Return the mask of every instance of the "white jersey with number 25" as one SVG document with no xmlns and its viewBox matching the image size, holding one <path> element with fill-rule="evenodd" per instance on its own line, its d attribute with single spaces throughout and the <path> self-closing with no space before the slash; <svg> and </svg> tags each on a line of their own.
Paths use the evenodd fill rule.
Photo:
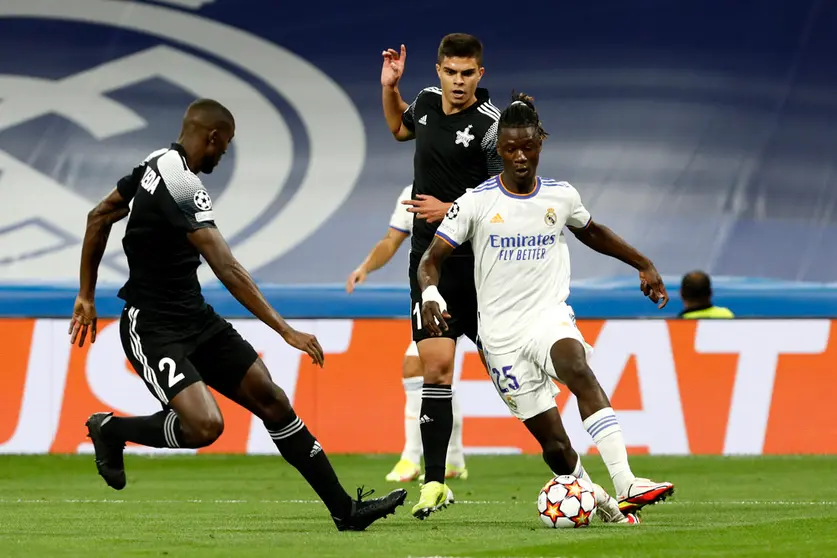
<svg viewBox="0 0 837 558">
<path fill-rule="evenodd" d="M 570 266 L 568 249 L 562 233 L 563 227 L 585 228 L 592 218 L 582 203 L 578 191 L 568 183 L 538 176 L 534 191 L 525 195 L 513 194 L 504 186 L 499 174 L 456 199 L 435 234 L 454 247 L 470 240 L 475 254 L 475 281 L 478 299 L 480 340 L 489 352 L 498 353 L 516 350 L 528 333 L 528 328 L 544 314 L 564 304 L 569 295 Z"/>
</svg>

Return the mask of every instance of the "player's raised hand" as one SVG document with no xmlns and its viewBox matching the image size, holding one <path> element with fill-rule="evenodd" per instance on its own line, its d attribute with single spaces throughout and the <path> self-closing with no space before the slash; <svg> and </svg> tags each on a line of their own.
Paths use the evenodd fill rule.
<svg viewBox="0 0 837 558">
<path fill-rule="evenodd" d="M 431 336 L 441 336 L 443 332 L 448 330 L 448 326 L 445 320 L 451 318 L 450 314 L 446 311 L 442 311 L 439 303 L 432 301 L 423 302 L 421 311 L 422 317 L 422 326 L 429 332 Z"/>
<path fill-rule="evenodd" d="M 356 285 L 364 282 L 366 278 L 367 274 L 366 270 L 361 267 L 357 267 L 349 276 L 346 282 L 346 290 L 350 295 L 353 291 Z"/>
<path fill-rule="evenodd" d="M 402 44 L 400 49 L 400 53 L 392 49 L 383 50 L 383 62 L 381 76 L 381 84 L 385 87 L 395 87 L 402 76 L 404 71 L 406 58 L 406 47 Z"/>
<path fill-rule="evenodd" d="M 658 304 L 658 310 L 665 307 L 669 299 L 665 286 L 661 277 L 653 264 L 647 268 L 639 271 L 640 285 L 641 289 L 644 295 L 648 297 L 651 301 Z"/>
<path fill-rule="evenodd" d="M 97 331 L 97 315 L 94 301 L 77 295 L 74 306 L 73 313 L 68 333 L 71 337 L 71 345 L 75 345 L 78 339 L 78 346 L 82 348 L 89 330 L 90 334 L 90 342 L 95 343 Z"/>
<path fill-rule="evenodd" d="M 313 363 L 319 365 L 322 369 L 324 362 L 324 352 L 317 339 L 314 335 L 294 330 L 283 337 L 288 344 L 297 349 L 308 354 L 312 359 Z"/>
<path fill-rule="evenodd" d="M 439 222 L 443 220 L 448 211 L 452 203 L 442 202 L 432 196 L 424 194 L 417 194 L 417 199 L 410 199 L 402 201 L 402 204 L 411 206 L 407 211 L 411 213 L 417 214 L 418 218 L 424 219 L 429 223 Z"/>
</svg>

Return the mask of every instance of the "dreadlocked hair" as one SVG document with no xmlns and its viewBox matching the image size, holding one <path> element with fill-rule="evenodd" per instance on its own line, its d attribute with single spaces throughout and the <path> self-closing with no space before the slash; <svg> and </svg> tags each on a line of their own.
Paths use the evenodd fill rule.
<svg viewBox="0 0 837 558">
<path fill-rule="evenodd" d="M 498 126 L 499 129 L 508 128 L 517 128 L 536 127 L 539 135 L 543 140 L 549 135 L 543 128 L 534 104 L 534 99 L 530 96 L 523 93 L 516 93 L 512 92 L 512 102 L 502 111 Z"/>
</svg>

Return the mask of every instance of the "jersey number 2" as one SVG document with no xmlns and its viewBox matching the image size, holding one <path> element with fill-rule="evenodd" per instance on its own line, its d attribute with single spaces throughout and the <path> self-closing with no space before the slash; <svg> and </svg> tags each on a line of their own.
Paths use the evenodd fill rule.
<svg viewBox="0 0 837 558">
<path fill-rule="evenodd" d="M 160 370 L 164 372 L 168 371 L 168 385 L 170 389 L 173 386 L 186 377 L 181 373 L 176 373 L 176 364 L 174 360 L 168 357 L 165 357 L 160 360 L 159 365 Z"/>
</svg>

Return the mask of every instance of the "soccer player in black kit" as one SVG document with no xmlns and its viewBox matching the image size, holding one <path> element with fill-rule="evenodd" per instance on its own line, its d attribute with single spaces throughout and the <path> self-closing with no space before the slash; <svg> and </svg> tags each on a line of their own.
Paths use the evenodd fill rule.
<svg viewBox="0 0 837 558">
<path fill-rule="evenodd" d="M 463 244 L 446 260 L 440 292 L 449 303 L 450 319 L 443 337 L 432 337 L 421 323 L 422 296 L 417 279 L 418 262 L 432 240 L 439 222 L 448 211 L 457 211 L 453 201 L 470 189 L 502 171 L 502 160 L 496 150 L 499 110 L 491 104 L 487 90 L 477 87 L 484 72 L 482 61 L 483 46 L 477 38 L 466 34 L 452 34 L 444 37 L 439 45 L 436 68 L 441 87 L 426 87 L 406 109 L 398 88 L 406 57 L 406 49 L 402 44 L 400 53 L 390 49 L 383 53 L 384 60 L 381 79 L 384 113 L 391 132 L 398 141 L 415 140 L 413 201 L 409 202 L 415 215 L 410 260 L 411 318 L 413 333 L 424 369 L 424 381 L 420 422 L 425 463 L 425 478 L 419 501 L 412 509 L 413 516 L 423 519 L 452 500 L 452 493 L 445 484 L 446 451 L 452 429 L 452 384 L 456 339 L 464 334 L 477 344 L 477 303 L 474 279 L 474 257 L 470 243 Z"/>
<path fill-rule="evenodd" d="M 129 266 L 129 278 L 118 294 L 126 302 L 120 320 L 120 333 L 126 356 L 164 410 L 144 417 L 117 417 L 110 413 L 95 413 L 85 423 L 94 446 L 97 470 L 111 488 L 121 490 L 126 484 L 123 457 L 125 442 L 160 448 L 199 448 L 212 444 L 223 432 L 223 418 L 208 386 L 260 417 L 282 456 L 299 471 L 324 502 L 339 530 L 362 530 L 402 505 L 407 495 L 403 488 L 379 499 L 365 500 L 361 489 L 355 501 L 343 489 L 322 447 L 295 413 L 284 391 L 272 382 L 270 374 L 253 347 L 205 302 L 196 273 L 202 256 L 232 295 L 260 320 L 277 332 L 288 344 L 308 354 L 316 364 L 323 365 L 324 354 L 315 336 L 296 331 L 269 305 L 246 270 L 236 260 L 214 222 L 211 199 L 196 174 L 213 172 L 234 136 L 235 124 L 232 114 L 216 101 L 204 99 L 193 102 L 186 111 L 180 137 L 171 147 L 153 152 L 88 214 L 81 259 L 80 286 L 70 327 L 71 343 L 82 346 L 89 331 L 91 342 L 95 342 L 97 319 L 94 300 L 97 272 L 112 225 L 130 214 L 123 242 Z"/>
</svg>

